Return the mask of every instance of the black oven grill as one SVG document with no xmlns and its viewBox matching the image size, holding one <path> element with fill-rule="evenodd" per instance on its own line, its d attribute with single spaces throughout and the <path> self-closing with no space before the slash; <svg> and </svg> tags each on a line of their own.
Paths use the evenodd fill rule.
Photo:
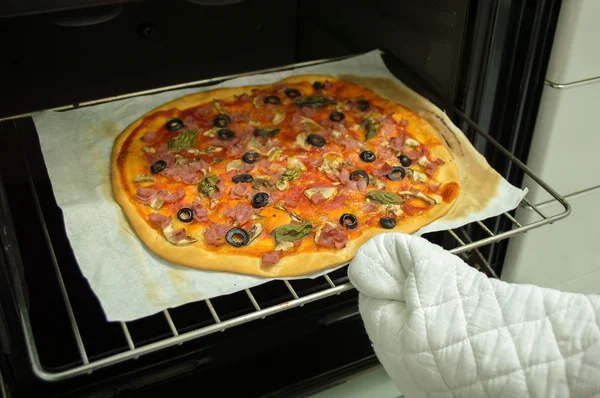
<svg viewBox="0 0 600 398">
<path fill-rule="evenodd" d="M 353 287 L 348 280 L 345 267 L 313 280 L 274 281 L 231 295 L 189 304 L 183 307 L 193 306 L 193 311 L 204 314 L 203 321 L 193 325 L 179 325 L 175 315 L 180 311 L 181 306 L 137 321 L 112 323 L 104 322 L 104 326 L 112 326 L 111 332 L 123 341 L 121 345 L 111 349 L 102 349 L 103 345 L 91 342 L 80 328 L 72 297 L 63 276 L 62 268 L 54 254 L 53 243 L 46 224 L 31 171 L 28 165 L 27 172 L 37 211 L 42 222 L 45 238 L 50 249 L 56 280 L 63 298 L 68 326 L 63 328 L 63 340 L 74 339 L 71 351 L 75 353 L 58 365 L 42 363 L 40 352 L 45 347 L 39 342 L 40 334 L 36 334 L 31 319 L 22 282 L 15 262 L 9 263 L 19 317 L 24 334 L 26 346 L 34 373 L 43 380 L 50 381 L 64 380 L 155 352 L 238 326 L 261 319 L 314 302 L 353 291 Z M 504 213 L 492 219 L 477 222 L 440 234 L 433 234 L 432 238 L 455 254 L 459 254 L 472 265 L 492 277 L 498 277 L 483 252 L 487 245 L 553 222 L 568 216 L 571 207 L 564 199 L 459 110 L 453 107 L 448 107 L 465 128 L 467 135 L 473 138 L 476 134 L 483 138 L 511 162 L 527 174 L 562 205 L 563 210 L 555 214 L 548 215 L 524 198 L 524 204 L 532 209 L 539 217 L 532 222 L 525 224 L 518 222 L 511 213 Z M 85 106 L 135 96 L 182 88 L 213 84 L 239 75 L 216 78 L 111 98 L 78 105 Z M 337 59 L 325 59 L 317 61 L 280 67 L 254 73 L 291 69 L 312 64 L 330 62 Z M 139 323 L 155 326 L 141 338 L 135 338 L 132 328 L 139 330 Z M 508 218 L 511 228 L 493 232 L 494 222 L 502 218 Z M 226 305 L 227 311 L 223 311 L 217 304 L 221 300 L 234 300 Z M 73 109 L 77 106 L 68 106 L 59 110 Z"/>
</svg>

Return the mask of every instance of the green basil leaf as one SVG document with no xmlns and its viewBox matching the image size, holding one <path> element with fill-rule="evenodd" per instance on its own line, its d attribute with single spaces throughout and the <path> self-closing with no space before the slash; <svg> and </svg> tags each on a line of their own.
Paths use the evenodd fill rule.
<svg viewBox="0 0 600 398">
<path fill-rule="evenodd" d="M 312 97 L 307 97 L 296 100 L 295 103 L 297 106 L 302 107 L 320 108 L 330 104 L 332 105 L 337 103 L 330 99 L 324 97 L 318 96 L 310 96 Z"/>
<path fill-rule="evenodd" d="M 278 128 L 258 128 L 254 130 L 254 136 L 259 137 L 270 137 L 268 138 L 275 136 L 281 130 Z"/>
<path fill-rule="evenodd" d="M 274 229 L 271 234 L 277 242 L 292 242 L 303 238 L 307 236 L 313 232 L 313 226 L 308 222 L 304 222 L 301 224 L 289 224 L 280 226 Z"/>
<path fill-rule="evenodd" d="M 364 119 L 359 123 L 365 128 L 366 132 L 365 141 L 369 141 L 368 140 L 373 138 L 376 136 L 377 128 L 377 127 L 374 122 L 368 119 Z"/>
<path fill-rule="evenodd" d="M 216 184 L 220 181 L 218 177 L 214 174 L 209 174 L 202 179 L 198 185 L 198 192 L 208 197 L 212 196 L 218 192 L 218 187 L 217 189 Z"/>
<path fill-rule="evenodd" d="M 194 146 L 196 144 L 198 132 L 195 130 L 184 130 L 180 135 L 169 140 L 168 144 L 168 148 L 174 151 L 180 152 L 186 149 L 186 148 Z"/>
<path fill-rule="evenodd" d="M 370 191 L 366 194 L 366 197 L 373 201 L 383 204 L 393 204 L 402 203 L 403 199 L 399 196 L 389 192 L 379 191 L 374 190 Z"/>
<path fill-rule="evenodd" d="M 295 179 L 299 178 L 302 173 L 302 170 L 298 168 L 299 169 L 287 170 L 281 175 L 280 179 L 282 180 L 291 181 Z"/>
</svg>

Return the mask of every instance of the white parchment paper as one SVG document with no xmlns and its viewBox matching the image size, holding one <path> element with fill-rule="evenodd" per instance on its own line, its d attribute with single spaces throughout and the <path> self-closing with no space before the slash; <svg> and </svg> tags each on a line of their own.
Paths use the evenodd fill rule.
<svg viewBox="0 0 600 398">
<path fill-rule="evenodd" d="M 98 298 L 109 321 L 130 321 L 190 302 L 232 293 L 270 281 L 265 278 L 227 273 L 205 271 L 172 264 L 150 252 L 136 236 L 119 206 L 112 197 L 110 178 L 110 155 L 114 140 L 124 128 L 150 110 L 164 103 L 184 95 L 214 88 L 270 83 L 297 74 L 353 75 L 395 79 L 415 103 L 430 103 L 396 80 L 385 66 L 378 50 L 342 61 L 278 72 L 233 79 L 215 86 L 180 90 L 129 99 L 63 112 L 45 111 L 34 114 L 33 118 L 39 135 L 42 151 L 56 199 L 64 214 L 67 234 L 80 267 Z M 438 220 L 418 233 L 437 231 L 457 227 L 473 221 L 491 217 L 516 207 L 526 193 L 501 180 L 496 197 L 483 209 L 460 219 Z M 431 105 L 430 109 L 443 116 L 443 112 Z M 317 277 L 324 272 L 307 277 Z"/>
</svg>

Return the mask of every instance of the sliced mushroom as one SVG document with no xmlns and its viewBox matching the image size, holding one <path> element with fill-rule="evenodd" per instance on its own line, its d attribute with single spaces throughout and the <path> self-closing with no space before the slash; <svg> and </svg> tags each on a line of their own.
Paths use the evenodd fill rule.
<svg viewBox="0 0 600 398">
<path fill-rule="evenodd" d="M 417 147 L 421 145 L 420 144 L 417 140 L 410 138 L 409 138 L 405 140 L 405 146 L 413 147 Z"/>
<path fill-rule="evenodd" d="M 424 167 L 427 167 L 430 163 L 430 162 L 427 158 L 427 157 L 423 155 L 417 161 L 418 164 Z"/>
<path fill-rule="evenodd" d="M 144 152 L 149 153 L 156 153 L 156 149 L 154 147 L 148 146 L 143 146 L 142 149 Z"/>
<path fill-rule="evenodd" d="M 262 144 L 254 137 L 252 137 L 249 141 L 247 145 L 247 146 L 250 151 L 254 151 L 264 155 L 264 154 L 268 153 L 269 149 L 268 147 Z"/>
<path fill-rule="evenodd" d="M 304 133 L 300 133 L 296 135 L 295 143 L 299 145 L 302 149 L 308 150 L 312 147 L 311 146 L 307 141 L 307 137 Z"/>
<path fill-rule="evenodd" d="M 279 179 L 276 184 L 276 188 L 281 191 L 284 191 L 288 189 L 289 188 L 289 184 L 288 180 L 283 179 Z"/>
<path fill-rule="evenodd" d="M 313 195 L 317 193 L 321 193 L 325 198 L 329 199 L 333 197 L 337 192 L 337 188 L 333 187 L 323 187 L 321 188 L 311 188 L 304 191 L 304 195 L 309 199 L 311 199 Z"/>
<path fill-rule="evenodd" d="M 197 242 L 197 239 L 194 238 L 190 236 L 185 236 L 187 237 L 183 239 L 178 241 L 174 239 L 173 233 L 174 233 L 172 225 L 172 223 L 170 223 L 165 227 L 163 229 L 163 233 L 168 242 L 174 245 L 178 246 L 182 246 L 189 245 L 189 244 Z"/>
<path fill-rule="evenodd" d="M 247 232 L 249 237 L 249 241 L 247 245 L 249 245 L 253 243 L 261 234 L 263 232 L 263 228 L 262 224 L 258 223 L 252 226 Z"/>
<path fill-rule="evenodd" d="M 385 183 L 379 179 L 373 176 L 369 176 L 369 182 L 368 180 L 369 185 L 373 185 L 374 186 L 379 190 L 383 190 L 385 187 Z"/>
<path fill-rule="evenodd" d="M 253 126 L 256 127 L 260 126 L 261 124 L 261 122 L 256 120 L 250 120 L 248 123 Z"/>
<path fill-rule="evenodd" d="M 277 125 L 284 121 L 286 115 L 285 111 L 278 109 L 277 108 L 275 116 L 273 120 L 273 124 Z"/>
<path fill-rule="evenodd" d="M 212 105 L 213 109 L 216 113 L 220 114 L 224 113 L 224 110 L 222 106 L 218 100 L 213 100 Z"/>
<path fill-rule="evenodd" d="M 139 175 L 134 178 L 133 181 L 135 183 L 150 182 L 154 182 L 156 181 L 156 177 L 144 174 L 143 175 Z"/>
<path fill-rule="evenodd" d="M 174 166 L 185 165 L 187 164 L 187 159 L 182 156 L 178 154 L 175 154 L 174 158 L 175 158 L 174 164 L 176 165 Z"/>
<path fill-rule="evenodd" d="M 311 131 L 318 131 L 323 129 L 323 127 L 319 124 L 313 120 L 309 118 L 305 117 L 301 117 L 301 123 L 305 124 L 309 129 Z"/>
<path fill-rule="evenodd" d="M 318 170 L 323 172 L 328 173 L 339 168 L 340 164 L 343 162 L 344 158 L 343 154 L 339 152 L 328 152 L 323 155 L 323 162 L 321 166 L 319 166 Z"/>
<path fill-rule="evenodd" d="M 403 212 L 402 207 L 400 204 L 382 204 L 384 205 L 380 205 L 380 210 L 385 213 L 391 213 L 398 217 L 402 216 Z"/>
<path fill-rule="evenodd" d="M 338 226 L 334 223 L 329 221 L 325 223 L 320 225 L 315 229 L 315 233 L 314 240 L 315 244 L 318 244 L 322 230 L 323 229 L 325 225 L 329 225 L 335 228 Z"/>
<path fill-rule="evenodd" d="M 226 167 L 226 171 L 228 172 L 233 170 L 240 171 L 243 164 L 243 163 L 241 159 L 235 159 L 237 160 L 233 160 L 227 163 Z"/>
<path fill-rule="evenodd" d="M 260 96 L 257 96 L 253 98 L 252 103 L 254 108 L 260 108 L 262 106 L 263 100 Z"/>
<path fill-rule="evenodd" d="M 267 159 L 271 161 L 275 159 L 283 152 L 283 148 L 274 147 L 270 149 L 267 154 Z"/>
<path fill-rule="evenodd" d="M 332 130 L 331 136 L 335 139 L 339 139 L 341 137 L 342 133 L 336 130 Z"/>
<path fill-rule="evenodd" d="M 157 197 L 155 198 L 154 198 L 150 205 L 151 208 L 157 210 L 161 208 L 164 203 L 165 202 Z"/>
<path fill-rule="evenodd" d="M 260 177 L 255 177 L 252 183 L 252 187 L 257 190 L 259 190 L 264 187 L 271 189 L 273 186 L 266 178 L 262 177 L 258 176 Z"/>
<path fill-rule="evenodd" d="M 304 220 L 297 214 L 293 212 L 288 211 L 284 206 L 277 205 L 272 207 L 283 212 L 287 213 L 290 217 L 292 219 L 299 222 L 303 222 Z"/>
<path fill-rule="evenodd" d="M 427 181 L 428 179 L 427 175 L 424 173 L 410 168 L 406 168 L 406 174 L 415 182 L 420 182 L 422 183 Z"/>
<path fill-rule="evenodd" d="M 281 250 L 286 251 L 294 247 L 294 246 L 293 242 L 277 242 L 276 245 L 275 250 Z"/>
<path fill-rule="evenodd" d="M 191 148 L 187 150 L 190 153 L 197 155 L 201 155 L 215 153 L 220 152 L 224 149 L 221 147 L 210 146 L 204 149 L 200 150 L 199 150 L 195 148 Z"/>
<path fill-rule="evenodd" d="M 218 205 L 219 201 L 217 198 L 213 197 L 210 199 L 210 203 L 209 206 L 212 211 L 217 205 Z"/>
<path fill-rule="evenodd" d="M 211 137 L 211 138 L 216 136 L 218 132 L 221 128 L 222 127 L 214 127 L 208 130 L 203 133 L 203 136 L 206 136 Z"/>
<path fill-rule="evenodd" d="M 287 161 L 286 167 L 288 170 L 301 169 L 302 171 L 306 171 L 307 169 L 306 167 L 301 161 L 294 157 L 289 157 Z"/>
<path fill-rule="evenodd" d="M 437 204 L 436 200 L 426 195 L 421 192 L 415 193 L 411 191 L 400 191 L 399 190 L 398 195 L 415 197 L 423 200 L 433 205 Z"/>
</svg>

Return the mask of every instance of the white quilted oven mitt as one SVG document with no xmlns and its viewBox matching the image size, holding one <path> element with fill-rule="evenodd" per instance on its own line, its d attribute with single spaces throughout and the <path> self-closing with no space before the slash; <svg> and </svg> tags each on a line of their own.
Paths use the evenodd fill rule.
<svg viewBox="0 0 600 398">
<path fill-rule="evenodd" d="M 349 278 L 360 293 L 359 308 L 377 356 L 400 391 L 407 397 L 471 396 L 476 397 L 583 397 L 600 396 L 600 296 L 569 293 L 527 285 L 510 284 L 492 279 L 468 266 L 459 258 L 419 237 L 395 233 L 377 236 L 361 247 L 349 268 Z"/>
</svg>

